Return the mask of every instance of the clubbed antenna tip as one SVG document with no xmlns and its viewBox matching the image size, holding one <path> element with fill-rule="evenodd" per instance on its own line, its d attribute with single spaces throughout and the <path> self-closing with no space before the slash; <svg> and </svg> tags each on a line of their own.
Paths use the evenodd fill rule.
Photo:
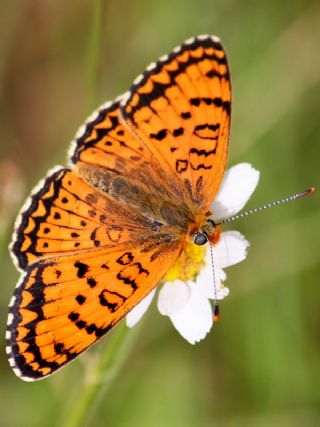
<svg viewBox="0 0 320 427">
<path fill-rule="evenodd" d="M 219 321 L 220 319 L 220 309 L 219 305 L 217 301 L 215 301 L 213 313 L 213 318 L 215 322 Z"/>
</svg>

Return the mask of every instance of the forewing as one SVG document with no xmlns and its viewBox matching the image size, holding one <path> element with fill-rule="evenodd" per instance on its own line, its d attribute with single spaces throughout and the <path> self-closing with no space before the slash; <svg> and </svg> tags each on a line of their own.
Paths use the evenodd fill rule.
<svg viewBox="0 0 320 427">
<path fill-rule="evenodd" d="M 180 253 L 180 242 L 157 245 L 141 242 L 136 246 L 124 245 L 111 249 L 98 249 L 94 251 L 84 251 L 79 254 L 60 256 L 40 260 L 33 264 L 19 282 L 10 305 L 7 334 L 7 347 L 10 363 L 18 376 L 29 381 L 40 379 L 54 372 L 72 360 L 94 343 L 109 330 L 151 291 L 158 283 Z"/>
<path fill-rule="evenodd" d="M 225 169 L 227 158 L 230 121 L 231 97 L 230 79 L 225 50 L 217 37 L 201 36 L 188 40 L 169 55 L 165 55 L 158 62 L 150 65 L 143 74 L 136 79 L 127 97 L 121 101 L 123 118 L 137 136 L 159 161 L 163 169 L 179 178 L 189 190 L 194 203 L 209 206 L 219 187 Z"/>
<path fill-rule="evenodd" d="M 69 152 L 71 162 L 76 165 L 77 172 L 83 176 L 96 171 L 104 174 L 104 181 L 108 180 L 116 183 L 116 189 L 112 189 L 110 185 L 104 185 L 103 191 L 116 196 L 121 190 L 125 203 L 135 202 L 129 197 L 137 193 L 138 187 L 141 193 L 136 196 L 136 205 L 140 207 L 145 204 L 141 192 L 148 194 L 148 198 L 153 198 L 158 200 L 169 199 L 181 206 L 188 204 L 190 197 L 190 193 L 184 184 L 172 171 L 164 168 L 156 153 L 150 151 L 149 147 L 145 145 L 123 119 L 120 109 L 120 100 L 105 104 L 93 114 L 79 130 Z"/>
</svg>

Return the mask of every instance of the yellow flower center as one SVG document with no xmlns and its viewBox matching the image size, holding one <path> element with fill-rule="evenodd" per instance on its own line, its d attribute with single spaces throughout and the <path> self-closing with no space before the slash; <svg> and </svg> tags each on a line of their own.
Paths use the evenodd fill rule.
<svg viewBox="0 0 320 427">
<path fill-rule="evenodd" d="M 205 246 L 196 245 L 192 242 L 186 242 L 184 249 L 180 257 L 176 261 L 167 274 L 163 277 L 163 282 L 178 280 L 178 279 L 183 281 L 194 280 L 199 273 L 201 269 L 205 264 L 204 260 L 205 252 Z"/>
</svg>

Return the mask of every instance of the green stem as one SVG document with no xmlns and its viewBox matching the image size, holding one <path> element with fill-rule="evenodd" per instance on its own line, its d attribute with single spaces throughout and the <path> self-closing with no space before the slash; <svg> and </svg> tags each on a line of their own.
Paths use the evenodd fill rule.
<svg viewBox="0 0 320 427">
<path fill-rule="evenodd" d="M 89 417 L 93 415 L 103 395 L 111 385 L 123 364 L 134 342 L 135 337 L 139 328 L 128 329 L 124 321 L 122 321 L 111 335 L 99 360 L 92 368 L 89 373 L 87 380 L 80 395 L 75 401 L 74 407 L 67 409 L 67 415 L 59 427 L 79 427 L 87 425 Z"/>
<path fill-rule="evenodd" d="M 105 13 L 105 0 L 95 0 L 92 10 L 91 25 L 91 30 L 89 35 L 87 55 L 87 84 L 89 89 L 88 92 L 88 108 L 90 111 L 98 105 L 96 105 L 99 100 L 99 80 L 101 68 L 102 48 L 103 20 Z"/>
<path fill-rule="evenodd" d="M 60 425 L 62 427 L 78 427 L 86 425 L 90 416 L 92 416 L 104 392 L 109 388 L 120 369 L 133 344 L 138 328 L 136 327 L 132 330 L 128 329 L 124 321 L 122 321 L 111 334 L 98 360 L 89 370 L 83 385 L 83 388 L 75 402 L 73 407 L 67 408 L 65 417 Z M 104 8 L 105 3 L 104 0 L 95 0 L 92 11 L 92 18 L 91 29 L 89 37 L 87 58 L 88 96 L 88 108 L 93 109 L 96 105 L 98 101 L 99 77 L 101 66 L 101 55 L 103 24 Z"/>
</svg>

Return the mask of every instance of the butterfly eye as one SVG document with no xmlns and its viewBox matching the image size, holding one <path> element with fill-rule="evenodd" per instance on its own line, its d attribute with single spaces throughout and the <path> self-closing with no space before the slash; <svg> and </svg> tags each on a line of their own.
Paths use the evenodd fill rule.
<svg viewBox="0 0 320 427">
<path fill-rule="evenodd" d="M 193 242 L 197 245 L 203 245 L 208 242 L 208 238 L 205 234 L 201 233 L 196 233 L 193 238 Z"/>
</svg>

